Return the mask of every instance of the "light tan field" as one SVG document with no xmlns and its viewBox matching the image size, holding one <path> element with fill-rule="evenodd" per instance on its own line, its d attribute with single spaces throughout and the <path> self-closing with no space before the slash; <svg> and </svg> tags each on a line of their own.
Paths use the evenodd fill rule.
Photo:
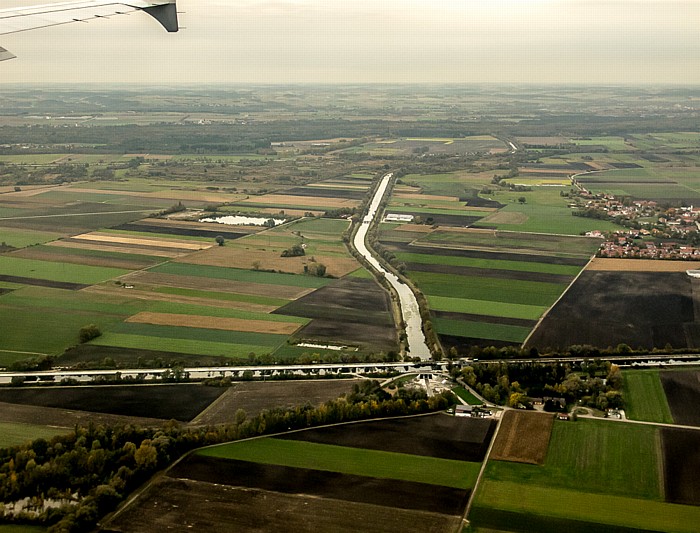
<svg viewBox="0 0 700 533">
<path fill-rule="evenodd" d="M 499 211 L 488 216 L 484 218 L 481 222 L 487 223 L 502 224 L 522 224 L 528 220 L 528 216 L 524 213 L 516 212 Z"/>
<path fill-rule="evenodd" d="M 234 331 L 290 335 L 300 328 L 302 324 L 259 320 L 203 316 L 165 313 L 141 312 L 126 319 L 126 322 L 141 323 L 157 325 L 188 327 Z"/>
<path fill-rule="evenodd" d="M 550 413 L 541 413 L 530 411 L 521 411 L 509 410 L 504 413 L 504 417 L 491 453 L 490 459 L 533 464 L 543 464 L 547 454 L 554 419 L 554 415 Z"/>
<path fill-rule="evenodd" d="M 369 188 L 367 186 L 359 184 L 331 183 L 323 182 L 318 183 L 312 183 L 305 186 L 310 187 L 328 189 L 336 189 L 359 190 L 366 190 Z"/>
<path fill-rule="evenodd" d="M 83 234 L 72 237 L 73 239 L 91 241 L 132 245 L 151 246 L 161 248 L 168 248 L 194 251 L 209 248 L 213 246 L 213 244 L 195 241 L 184 241 L 172 239 L 151 239 L 140 237 L 133 237 L 95 232 L 93 233 Z"/>
<path fill-rule="evenodd" d="M 83 291 L 92 293 L 101 294 L 113 299 L 117 295 L 121 297 L 127 296 L 131 299 L 149 301 L 162 301 L 172 303 L 178 303 L 213 307 L 239 309 L 239 310 L 265 313 L 273 312 L 278 307 L 251 303 L 227 300 L 221 300 L 156 292 L 153 291 L 154 286 L 143 284 L 136 285 L 133 289 L 124 289 L 123 287 L 112 284 L 104 284 L 87 287 Z"/>
<path fill-rule="evenodd" d="M 267 249 L 261 250 L 248 248 L 244 250 L 239 247 L 229 246 L 221 247 L 217 246 L 204 251 L 198 252 L 179 259 L 177 262 L 247 269 L 255 268 L 256 263 L 258 269 L 267 270 L 275 270 L 288 273 L 300 274 L 304 273 L 304 265 L 312 265 L 311 256 L 287 257 L 280 257 L 280 251 Z M 359 263 L 352 257 L 325 256 L 316 254 L 314 257 L 317 263 L 323 263 L 327 268 L 327 273 L 337 277 L 341 277 L 359 268 Z"/>
<path fill-rule="evenodd" d="M 274 298 L 281 298 L 293 300 L 310 293 L 315 289 L 279 285 L 265 284 L 192 276 L 187 276 L 140 271 L 122 276 L 121 281 L 136 285 L 143 283 L 150 285 L 174 287 L 207 291 L 222 292 L 251 295 L 263 295 Z"/>
<path fill-rule="evenodd" d="M 407 231 L 417 233 L 430 233 L 434 230 L 430 225 L 412 224 L 403 224 L 397 227 L 396 226 L 396 231 Z"/>
<path fill-rule="evenodd" d="M 278 194 L 267 194 L 260 196 L 254 196 L 242 201 L 242 203 L 254 203 L 278 205 L 279 204 L 283 205 L 314 206 L 324 206 L 336 208 L 347 207 L 351 208 L 359 205 L 361 203 L 357 200 L 335 198 L 322 198 L 303 196 L 293 196 Z"/>
<path fill-rule="evenodd" d="M 600 258 L 596 257 L 590 263 L 587 270 L 602 271 L 623 271 L 646 272 L 684 272 L 687 270 L 700 269 L 700 261 L 651 260 L 635 259 Z"/>
<path fill-rule="evenodd" d="M 528 173 L 543 174 L 562 175 L 567 176 L 575 172 L 571 170 L 565 169 L 549 169 L 527 168 L 519 168 L 519 173 L 530 174 Z M 517 179 L 516 177 L 512 179 Z"/>
<path fill-rule="evenodd" d="M 12 192 L 7 192 L 5 197 L 18 198 L 31 197 L 36 196 L 49 191 L 56 189 L 61 186 L 56 185 L 52 185 L 48 186 L 44 185 L 38 186 L 21 186 L 22 191 L 14 192 L 14 187 L 12 187 Z"/>
<path fill-rule="evenodd" d="M 87 249 L 101 251 L 109 251 L 130 254 L 139 254 L 167 258 L 174 258 L 190 251 L 180 252 L 173 250 L 170 251 L 145 247 L 123 246 L 94 243 L 89 241 L 81 242 L 66 240 L 57 240 L 46 244 L 50 246 L 81 249 Z"/>
</svg>

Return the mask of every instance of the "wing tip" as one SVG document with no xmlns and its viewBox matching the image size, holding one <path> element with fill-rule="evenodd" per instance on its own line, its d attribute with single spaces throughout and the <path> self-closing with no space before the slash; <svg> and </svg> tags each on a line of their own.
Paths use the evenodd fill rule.
<svg viewBox="0 0 700 533">
<path fill-rule="evenodd" d="M 1 47 L 0 48 L 0 61 L 3 61 L 12 59 L 16 57 L 16 56 L 7 50 Z"/>
</svg>

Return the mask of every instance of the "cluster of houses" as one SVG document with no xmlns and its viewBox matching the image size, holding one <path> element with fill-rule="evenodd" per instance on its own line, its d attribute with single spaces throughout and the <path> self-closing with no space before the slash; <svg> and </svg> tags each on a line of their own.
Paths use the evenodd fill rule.
<svg viewBox="0 0 700 533">
<path fill-rule="evenodd" d="M 700 229 L 700 207 L 688 206 L 682 207 L 662 208 L 654 201 L 638 200 L 640 201 L 620 200 L 611 195 L 605 194 L 595 195 L 583 190 L 579 196 L 586 201 L 570 205 L 587 212 L 598 218 L 621 222 L 623 219 L 628 227 L 632 225 L 634 229 L 616 231 L 612 232 L 590 231 L 585 235 L 605 239 L 598 253 L 599 257 L 622 258 L 671 259 L 683 260 L 700 259 L 700 244 L 696 246 L 695 242 Z M 665 243 L 659 239 L 668 239 Z"/>
<path fill-rule="evenodd" d="M 700 260 L 700 247 L 671 241 L 667 242 L 657 242 L 640 240 L 646 230 L 614 232 L 608 236 L 598 251 L 598 256 L 610 258 L 631 258 L 685 260 Z"/>
</svg>

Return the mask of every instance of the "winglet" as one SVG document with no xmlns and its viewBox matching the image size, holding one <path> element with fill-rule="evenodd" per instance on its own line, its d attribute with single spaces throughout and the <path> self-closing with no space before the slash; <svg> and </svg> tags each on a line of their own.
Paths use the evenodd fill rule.
<svg viewBox="0 0 700 533">
<path fill-rule="evenodd" d="M 143 10 L 152 16 L 169 32 L 177 32 L 179 28 L 177 14 L 176 0 L 168 0 L 168 2 L 158 5 L 143 8 Z"/>
<path fill-rule="evenodd" d="M 7 50 L 1 47 L 0 48 L 0 61 L 3 61 L 11 59 L 16 57 L 16 56 Z"/>
</svg>

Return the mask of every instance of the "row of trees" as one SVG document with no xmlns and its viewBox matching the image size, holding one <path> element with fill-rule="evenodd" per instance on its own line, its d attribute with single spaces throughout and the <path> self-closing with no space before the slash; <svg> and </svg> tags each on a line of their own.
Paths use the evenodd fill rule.
<svg viewBox="0 0 700 533">
<path fill-rule="evenodd" d="M 64 506 L 31 514 L 3 516 L 4 521 L 34 522 L 50 526 L 49 532 L 86 531 L 92 529 L 99 518 L 116 507 L 127 495 L 157 471 L 164 468 L 186 452 L 203 446 L 260 435 L 313 426 L 378 417 L 407 415 L 446 409 L 454 401 L 450 393 L 429 397 L 410 391 L 392 398 L 382 391 L 375 380 L 355 386 L 351 394 L 315 407 L 304 405 L 289 409 L 272 409 L 249 419 L 241 409 L 237 412 L 233 423 L 214 427 L 184 428 L 172 420 L 157 430 L 128 425 L 113 427 L 99 426 L 77 427 L 69 434 L 48 440 L 38 439 L 29 444 L 0 450 L 0 497 L 3 502 L 12 502 L 28 496 L 38 505 L 48 498 L 64 502 Z"/>
</svg>

